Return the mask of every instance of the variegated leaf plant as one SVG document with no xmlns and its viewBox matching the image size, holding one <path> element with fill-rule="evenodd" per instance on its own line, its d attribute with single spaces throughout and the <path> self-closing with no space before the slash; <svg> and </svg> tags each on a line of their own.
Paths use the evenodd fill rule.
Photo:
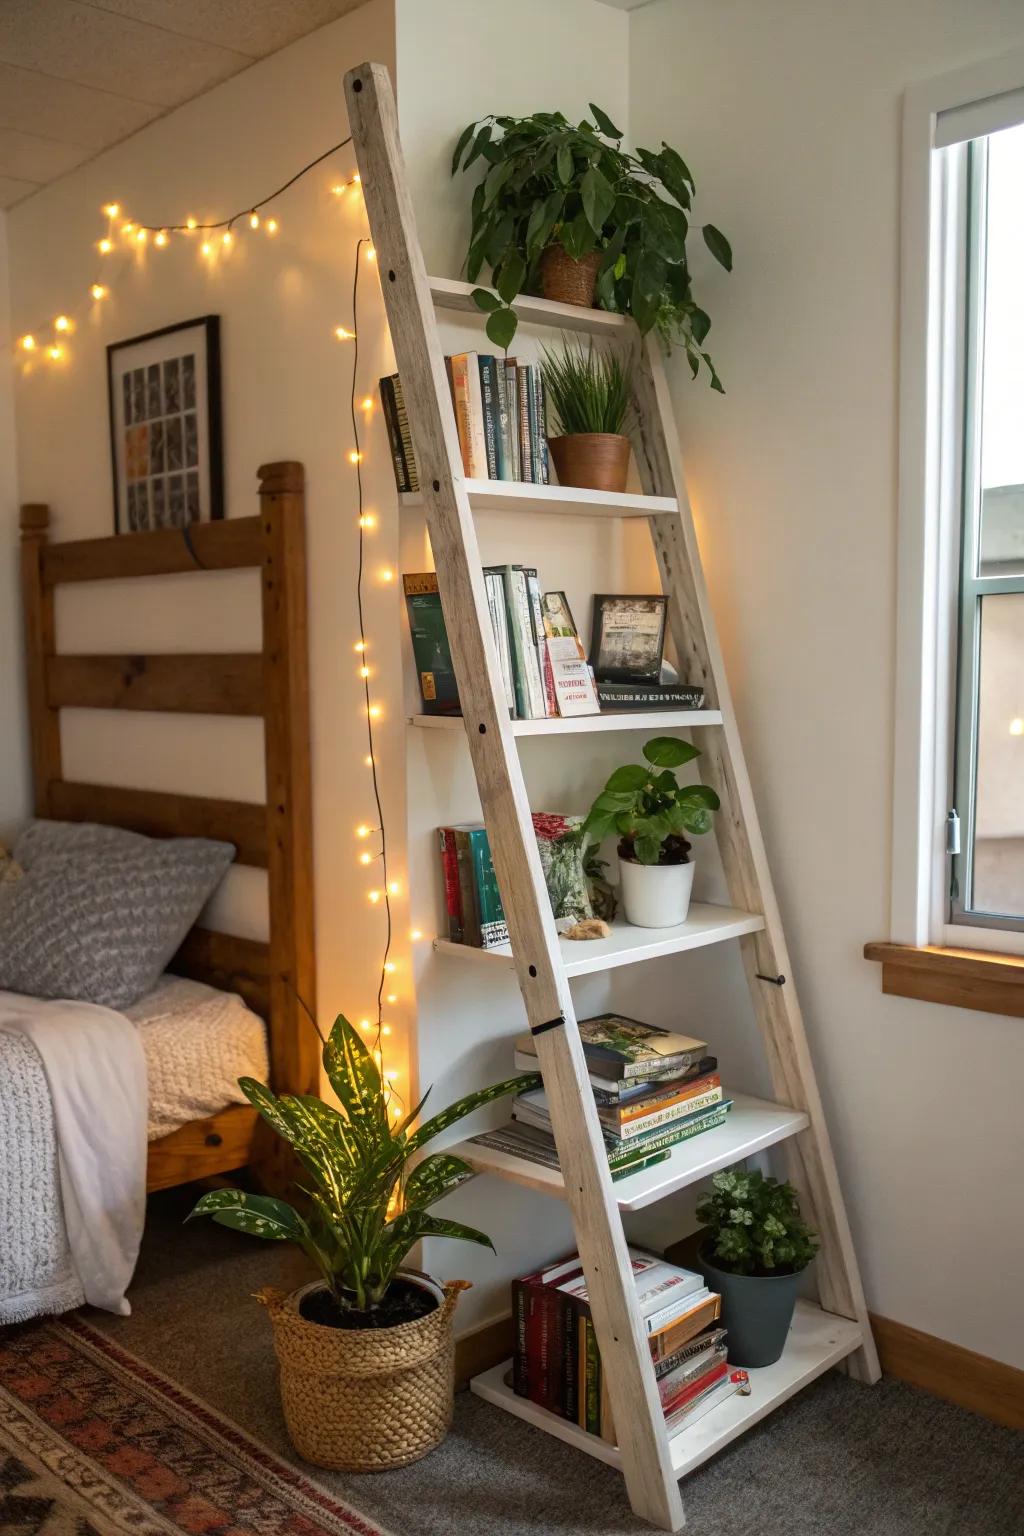
<svg viewBox="0 0 1024 1536">
<path fill-rule="evenodd" d="M 323 1049 L 324 1068 L 342 1107 L 340 1111 L 316 1096 L 275 1095 L 255 1079 L 240 1078 L 240 1087 L 261 1116 L 292 1148 L 309 1178 L 301 1211 L 282 1199 L 235 1190 L 215 1190 L 202 1196 L 189 1216 L 208 1215 L 225 1226 L 267 1239 L 295 1242 L 309 1256 L 340 1308 L 369 1312 L 378 1306 L 411 1247 L 424 1236 L 445 1236 L 494 1247 L 487 1235 L 461 1223 L 431 1214 L 428 1208 L 473 1175 L 464 1160 L 444 1151 L 416 1158 L 431 1139 L 475 1110 L 507 1094 L 536 1086 L 540 1077 L 514 1077 L 464 1097 L 413 1130 L 427 1096 L 402 1120 L 392 1124 L 380 1072 L 370 1051 L 346 1018 L 340 1014 Z"/>
</svg>

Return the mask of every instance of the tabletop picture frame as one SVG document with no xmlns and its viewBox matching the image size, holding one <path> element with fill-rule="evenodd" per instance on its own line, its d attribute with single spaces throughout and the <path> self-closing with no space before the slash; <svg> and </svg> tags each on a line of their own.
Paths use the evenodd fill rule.
<svg viewBox="0 0 1024 1536">
<path fill-rule="evenodd" d="M 657 683 L 660 677 L 666 629 L 667 598 L 663 595 L 594 594 L 590 662 L 596 680 L 602 682 Z"/>
<path fill-rule="evenodd" d="M 207 314 L 107 346 L 108 391 L 115 533 L 122 534 L 188 526 L 224 517 L 220 339 L 220 317 Z"/>
</svg>

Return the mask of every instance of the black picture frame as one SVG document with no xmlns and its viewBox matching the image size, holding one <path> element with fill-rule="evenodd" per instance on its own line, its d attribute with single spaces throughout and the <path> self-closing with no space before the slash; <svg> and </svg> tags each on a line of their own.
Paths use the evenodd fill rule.
<svg viewBox="0 0 1024 1536">
<path fill-rule="evenodd" d="M 207 314 L 107 345 L 107 386 L 115 533 L 119 535 L 165 527 L 177 528 L 224 517 L 224 486 L 221 383 L 220 316 Z"/>
<path fill-rule="evenodd" d="M 624 682 L 638 684 L 657 684 L 660 680 L 666 630 L 667 598 L 662 594 L 594 594 L 589 663 L 598 682 Z"/>
</svg>

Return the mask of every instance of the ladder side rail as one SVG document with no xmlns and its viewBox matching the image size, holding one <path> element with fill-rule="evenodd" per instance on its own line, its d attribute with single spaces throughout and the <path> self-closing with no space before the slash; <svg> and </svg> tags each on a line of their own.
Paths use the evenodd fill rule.
<svg viewBox="0 0 1024 1536">
<path fill-rule="evenodd" d="M 631 1268 L 544 880 L 490 626 L 475 528 L 467 493 L 433 307 L 405 175 L 392 90 L 386 67 L 367 63 L 345 75 L 346 100 L 394 348 L 407 400 L 427 523 L 474 768 L 509 930 L 517 974 L 531 1028 L 561 1020 L 537 1035 L 537 1049 L 618 1435 L 628 1494 L 635 1513 L 666 1530 L 680 1530 L 684 1515 L 646 1335 L 640 1318 Z"/>
<path fill-rule="evenodd" d="M 701 732 L 700 777 L 720 794 L 722 809 L 716 818 L 716 836 L 732 904 L 764 916 L 765 929 L 740 940 L 745 971 L 777 1098 L 809 1115 L 810 1127 L 787 1145 L 787 1156 L 797 1164 L 792 1171 L 823 1241 L 817 1262 L 820 1298 L 825 1309 L 857 1320 L 864 1342 L 850 1362 L 851 1375 L 874 1382 L 880 1372 L 853 1243 L 790 962 L 705 581 L 679 451 L 673 411 L 663 364 L 656 340 L 648 336 L 636 375 L 637 413 L 641 423 L 638 459 L 646 493 L 676 496 L 680 512 L 648 519 L 668 606 L 668 614 L 681 665 L 708 690 L 710 707 L 720 708 L 724 721 Z M 786 977 L 782 985 L 761 978 Z"/>
</svg>

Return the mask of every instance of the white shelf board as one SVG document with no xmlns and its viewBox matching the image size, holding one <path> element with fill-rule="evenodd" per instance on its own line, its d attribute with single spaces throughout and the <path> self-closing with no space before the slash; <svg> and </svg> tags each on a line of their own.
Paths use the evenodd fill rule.
<svg viewBox="0 0 1024 1536">
<path fill-rule="evenodd" d="M 603 711 L 599 714 L 570 717 L 527 720 L 519 719 L 510 722 L 513 735 L 517 737 L 559 736 L 611 731 L 681 729 L 722 724 L 722 715 L 720 710 L 703 710 L 664 709 L 649 711 Z M 411 715 L 407 723 L 418 728 L 463 731 L 464 723 L 463 716 L 435 716 Z"/>
<path fill-rule="evenodd" d="M 803 1131 L 810 1121 L 804 1112 L 745 1095 L 731 1095 L 734 1104 L 723 1125 L 695 1136 L 673 1148 L 669 1159 L 613 1183 L 613 1192 L 620 1210 L 630 1212 L 645 1208 L 668 1195 Z M 445 1150 L 464 1159 L 477 1173 L 495 1175 L 556 1198 L 565 1199 L 564 1182 L 560 1170 L 466 1141 Z"/>
<path fill-rule="evenodd" d="M 598 309 L 552 302 L 536 296 L 520 295 L 512 305 L 523 323 L 546 324 L 565 330 L 609 337 L 618 336 L 626 338 L 635 331 L 632 318 Z M 486 317 L 477 307 L 471 296 L 474 289 L 487 284 L 472 284 L 456 280 L 428 277 L 428 284 L 436 307 L 472 313 L 483 321 Z"/>
<path fill-rule="evenodd" d="M 673 1470 L 679 1478 L 687 1475 L 853 1351 L 861 1344 L 861 1332 L 857 1322 L 827 1313 L 810 1301 L 799 1300 L 784 1353 L 774 1365 L 750 1370 L 750 1396 L 734 1395 L 669 1440 Z M 508 1361 L 472 1379 L 471 1390 L 481 1398 L 620 1470 L 622 1462 L 617 1448 L 525 1398 L 518 1397 L 504 1379 L 512 1364 Z"/>
<path fill-rule="evenodd" d="M 580 488 L 536 484 L 520 481 L 466 479 L 464 483 L 473 512 L 535 512 L 626 519 L 673 513 L 679 509 L 676 498 L 647 496 L 629 492 L 613 493 Z M 400 502 L 403 507 L 417 507 L 423 504 L 421 492 L 401 493 Z"/>
<path fill-rule="evenodd" d="M 728 940 L 762 930 L 765 924 L 762 916 L 715 904 L 692 903 L 686 923 L 657 929 L 635 927 L 617 920 L 613 923 L 610 938 L 594 940 L 559 940 L 565 972 L 570 977 L 595 973 Z M 512 953 L 510 944 L 488 950 L 435 938 L 435 951 L 473 964 L 512 967 Z"/>
</svg>

